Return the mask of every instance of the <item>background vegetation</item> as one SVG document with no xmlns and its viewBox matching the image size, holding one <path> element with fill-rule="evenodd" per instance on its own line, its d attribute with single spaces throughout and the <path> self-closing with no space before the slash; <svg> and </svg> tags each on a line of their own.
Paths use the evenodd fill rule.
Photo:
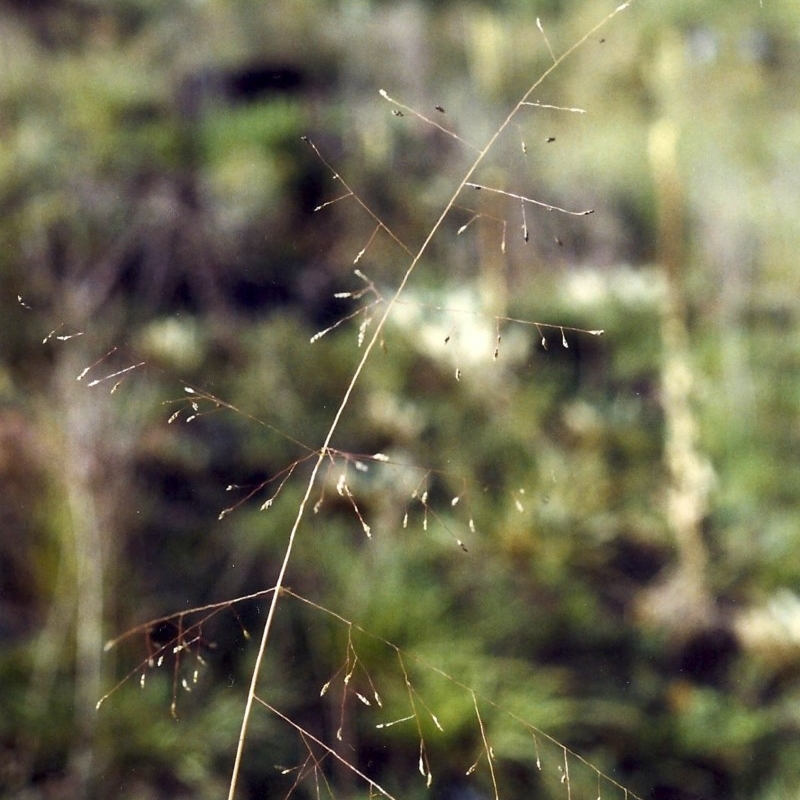
<svg viewBox="0 0 800 800">
<path fill-rule="evenodd" d="M 502 797 L 624 796 L 656 798 L 796 798 L 800 683 L 800 461 L 800 302 L 797 295 L 800 19 L 793 0 L 637 1 L 547 79 L 531 105 L 500 140 L 474 181 L 592 216 L 576 217 L 527 205 L 524 220 L 519 202 L 487 191 L 463 193 L 391 318 L 332 444 L 337 450 L 301 531 L 259 695 L 397 796 L 456 799 Z M 407 253 L 350 197 L 313 211 L 344 194 L 326 160 L 411 252 L 417 249 L 474 156 L 531 83 L 615 4 L 604 2 L 229 2 L 44 0 L 0 3 L 0 236 L 0 509 L 0 788 L 8 798 L 225 797 L 257 636 L 309 466 L 359 358 L 359 327 L 373 323 L 409 263 Z M 368 796 L 368 786 L 263 706 L 254 715 L 239 796 Z M 379 89 L 461 138 L 378 96 Z M 134 634 L 104 653 L 104 643 L 133 629 Z M 311 336 L 360 311 L 310 345 Z"/>
</svg>

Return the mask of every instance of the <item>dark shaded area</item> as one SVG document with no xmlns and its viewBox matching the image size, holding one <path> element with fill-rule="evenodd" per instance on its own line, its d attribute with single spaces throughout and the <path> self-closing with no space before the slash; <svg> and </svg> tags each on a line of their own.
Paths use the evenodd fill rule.
<svg viewBox="0 0 800 800">
<path fill-rule="evenodd" d="M 318 84 L 314 84 L 308 72 L 298 65 L 261 63 L 253 63 L 226 70 L 215 67 L 210 67 L 193 72 L 182 79 L 177 90 L 177 107 L 181 115 L 190 119 L 196 119 L 202 114 L 220 105 L 232 106 L 267 101 L 276 97 L 299 96 L 321 88 Z"/>
<path fill-rule="evenodd" d="M 696 633 L 683 646 L 679 661 L 679 671 L 688 678 L 698 683 L 721 687 L 725 685 L 729 670 L 740 649 L 734 633 L 730 629 L 718 628 Z"/>
</svg>

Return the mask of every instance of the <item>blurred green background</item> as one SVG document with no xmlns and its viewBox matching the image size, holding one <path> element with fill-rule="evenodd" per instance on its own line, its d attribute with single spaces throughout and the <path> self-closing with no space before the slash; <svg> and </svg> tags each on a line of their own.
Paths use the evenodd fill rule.
<svg viewBox="0 0 800 800">
<path fill-rule="evenodd" d="M 473 181 L 591 216 L 560 214 L 487 191 L 464 190 L 428 248 L 354 391 L 300 535 L 287 580 L 296 596 L 283 597 L 258 694 L 397 797 L 479 800 L 495 796 L 483 736 L 489 744 L 500 798 L 621 797 L 626 789 L 653 800 L 793 800 L 800 792 L 800 286 L 800 10 L 794 0 L 639 0 L 586 40 L 531 96 L 476 172 Z M 411 258 L 352 197 L 313 211 L 346 192 L 303 135 L 410 252 L 416 252 L 480 149 L 535 79 L 617 5 L 606 1 L 173 0 L 10 0 L 0 3 L 0 754 L 0 794 L 16 798 L 224 798 L 268 593 L 226 607 L 224 602 L 272 587 L 310 466 L 361 354 L 359 329 L 369 336 Z M 370 788 L 268 709 L 256 706 L 238 797 L 368 797 Z M 383 99 L 380 88 L 430 122 Z M 131 635 L 105 653 L 104 643 L 131 630 Z M 312 344 L 310 338 L 360 310 Z"/>
</svg>

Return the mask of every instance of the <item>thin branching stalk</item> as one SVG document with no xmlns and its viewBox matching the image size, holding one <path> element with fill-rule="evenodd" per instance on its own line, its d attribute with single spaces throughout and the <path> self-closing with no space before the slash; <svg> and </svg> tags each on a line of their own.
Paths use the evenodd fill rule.
<svg viewBox="0 0 800 800">
<path fill-rule="evenodd" d="M 234 800 L 252 711 L 261 670 L 278 604 L 283 589 L 297 534 L 323 462 L 328 457 L 329 447 L 364 368 L 381 336 L 388 319 L 431 242 L 460 195 L 489 152 L 523 106 L 529 103 L 532 95 L 556 69 L 615 16 L 630 6 L 630 1 L 620 5 L 586 33 L 553 62 L 530 87 L 512 109 L 475 158 L 409 264 L 396 290 L 387 303 L 364 349 L 319 450 L 290 532 L 259 644 L 245 705 L 229 787 L 228 800 Z M 357 196 L 338 173 L 337 176 L 345 191 Z"/>
</svg>

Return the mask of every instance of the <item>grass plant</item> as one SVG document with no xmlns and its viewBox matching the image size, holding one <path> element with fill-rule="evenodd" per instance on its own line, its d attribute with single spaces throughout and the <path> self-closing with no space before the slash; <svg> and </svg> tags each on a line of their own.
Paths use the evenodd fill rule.
<svg viewBox="0 0 800 800">
<path fill-rule="evenodd" d="M 320 215 L 333 214 L 347 204 L 366 220 L 369 232 L 361 249 L 352 254 L 355 288 L 342 287 L 336 298 L 351 308 L 311 336 L 309 348 L 355 325 L 357 357 L 320 441 L 311 441 L 192 382 L 182 382 L 182 395 L 169 402 L 168 425 L 208 423 L 224 412 L 281 439 L 299 454 L 246 489 L 231 485 L 236 500 L 218 512 L 223 521 L 255 505 L 267 513 L 287 496 L 292 503 L 277 570 L 261 590 L 145 620 L 107 643 L 107 652 L 131 641 L 144 643 L 141 657 L 97 702 L 98 709 L 125 685 L 135 680 L 146 690 L 152 673 L 171 669 L 171 714 L 178 718 L 181 697 L 200 681 L 214 643 L 205 633 L 221 614 L 234 621 L 255 651 L 227 789 L 229 800 L 243 795 L 241 783 L 248 759 L 268 757 L 248 749 L 254 715 L 266 715 L 297 743 L 298 763 L 275 766 L 285 780 L 285 793 L 319 797 L 355 796 L 396 798 L 421 796 L 433 785 L 438 771 L 461 775 L 464 787 L 477 780 L 476 797 L 486 794 L 496 799 L 535 794 L 526 781 L 537 781 L 538 796 L 637 798 L 606 766 L 589 763 L 576 748 L 555 736 L 511 695 L 497 698 L 480 665 L 447 664 L 447 653 L 424 654 L 342 611 L 319 603 L 310 588 L 293 588 L 288 577 L 302 537 L 325 537 L 325 507 L 344 508 L 363 539 L 359 548 L 376 548 L 381 537 L 391 536 L 372 499 L 376 487 L 391 487 L 405 511 L 395 522 L 400 533 L 417 522 L 426 535 L 434 526 L 445 545 L 467 560 L 486 546 L 471 509 L 471 496 L 483 490 L 481 484 L 444 464 L 407 462 L 399 450 L 361 452 L 337 444 L 348 417 L 361 413 L 356 397 L 364 374 L 379 352 L 392 352 L 393 325 L 420 313 L 441 320 L 440 355 L 450 381 L 479 393 L 481 378 L 473 360 L 477 347 L 494 363 L 513 356 L 516 329 L 535 337 L 538 347 L 567 349 L 604 331 L 560 322 L 531 320 L 443 298 L 426 303 L 413 283 L 443 239 L 469 238 L 481 227 L 489 232 L 502 256 L 512 235 L 528 241 L 540 215 L 590 216 L 593 208 L 569 208 L 539 196 L 528 186 L 494 184 L 489 166 L 498 142 L 518 137 L 523 155 L 528 151 L 522 133 L 523 117 L 543 110 L 569 116 L 585 109 L 542 103 L 537 93 L 555 71 L 633 3 L 619 4 L 559 55 L 539 19 L 540 43 L 552 59 L 480 147 L 465 140 L 443 105 L 426 112 L 380 88 L 375 97 L 394 116 L 452 139 L 470 164 L 454 181 L 420 244 L 408 242 L 312 138 L 302 139 L 330 180 L 330 195 L 314 211 Z M 341 646 L 327 679 L 307 690 L 330 701 L 336 725 L 326 727 L 292 715 L 270 692 L 270 653 L 281 614 L 292 609 L 316 619 Z M 389 748 L 397 729 L 405 729 L 417 743 L 413 761 L 401 756 L 395 767 L 407 771 L 388 784 L 358 753 L 359 730 L 365 725 L 386 734 Z M 115 348 L 86 366 L 77 378 L 90 389 L 114 392 L 148 366 L 146 359 L 125 357 Z M 400 266 L 398 279 L 388 289 L 369 271 L 369 257 L 376 249 Z M 439 762 L 449 756 L 436 740 L 453 726 L 467 746 L 457 765 Z M 254 635 L 236 609 L 253 601 L 267 607 Z M 522 514 L 527 500 L 521 489 L 501 501 Z M 45 340 L 67 341 L 83 333 L 59 326 Z M 509 670 L 520 669 L 520 682 L 528 679 L 521 665 L 508 663 Z M 367 588 L 381 576 L 360 575 Z"/>
</svg>

